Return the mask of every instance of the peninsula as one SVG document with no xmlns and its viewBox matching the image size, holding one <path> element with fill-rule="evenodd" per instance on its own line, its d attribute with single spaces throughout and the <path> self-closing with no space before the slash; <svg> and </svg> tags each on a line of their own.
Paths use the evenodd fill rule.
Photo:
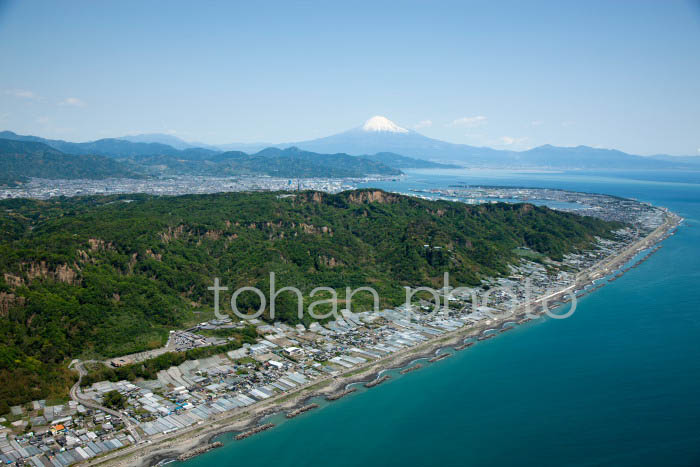
<svg viewBox="0 0 700 467">
<path fill-rule="evenodd" d="M 598 219 L 539 208 L 529 204 L 497 204 L 468 206 L 463 203 L 421 200 L 374 190 L 360 190 L 333 196 L 320 193 L 256 194 L 278 210 L 287 202 L 305 215 L 308 221 L 294 220 L 297 235 L 306 233 L 322 244 L 325 233 L 346 242 L 339 216 L 343 210 L 351 210 L 353 219 L 370 219 L 364 228 L 370 227 L 378 209 L 381 229 L 366 238 L 366 242 L 391 226 L 386 217 L 408 212 L 438 225 L 449 234 L 444 237 L 423 234 L 419 263 L 426 282 L 446 264 L 438 262 L 444 253 L 448 265 L 459 257 L 463 269 L 470 260 L 481 269 L 477 280 L 467 280 L 468 287 L 439 288 L 439 308 L 429 297 L 419 296 L 408 306 L 387 301 L 380 311 L 342 311 L 337 319 L 320 321 L 240 321 L 208 319 L 182 331 L 172 331 L 163 352 L 154 357 L 147 352 L 113 357 L 106 366 L 81 360 L 74 364 L 81 374 L 71 393 L 77 414 L 66 418 L 77 427 L 63 427 L 67 440 L 80 425 L 87 430 L 102 416 L 113 430 L 101 435 L 100 443 L 113 443 L 114 448 L 71 441 L 72 449 L 54 455 L 67 463 L 130 465 L 165 458 L 175 458 L 195 446 L 203 452 L 212 436 L 225 431 L 256 433 L 259 420 L 272 412 L 295 412 L 313 404 L 309 399 L 320 396 L 333 400 L 352 391 L 348 384 L 383 382 L 382 370 L 403 367 L 422 357 L 440 364 L 435 352 L 443 347 L 463 348 L 465 340 L 495 333 L 506 323 L 521 322 L 542 314 L 546 305 L 590 291 L 594 281 L 601 282 L 635 255 L 661 241 L 681 220 L 665 210 L 629 200 L 581 194 L 588 204 L 597 204 Z M 461 219 L 514 215 L 523 226 L 545 220 L 552 226 L 578 224 L 578 236 L 541 241 L 547 235 L 515 237 L 529 240 L 500 244 L 504 265 L 471 257 L 479 234 L 475 226 L 470 227 L 471 245 L 460 250 L 458 230 L 448 226 L 457 212 Z M 195 236 L 191 227 L 155 226 L 164 248 L 147 252 L 151 269 L 183 241 L 191 245 L 236 241 L 247 230 L 269 239 L 276 227 L 279 241 L 285 222 L 260 225 L 250 220 L 232 222 L 224 217 L 222 230 L 202 229 Z M 140 206 L 126 199 L 94 200 L 98 204 L 78 211 L 77 218 L 91 218 L 92 209 L 108 209 L 131 215 L 164 203 L 172 210 L 182 198 L 154 199 L 137 197 Z M 121 250 L 116 239 L 88 237 L 88 247 L 77 258 L 94 255 L 92 265 L 99 262 L 103 254 Z M 337 249 L 321 266 L 324 273 L 351 264 L 352 257 Z M 238 202 L 237 216 L 243 216 L 240 201 L 251 195 L 220 195 L 206 199 L 209 204 Z M 44 438 L 18 438 L 14 441 L 26 450 Z M 143 271 L 138 252 L 129 270 Z M 408 228 L 408 223 L 397 226 L 397 233 Z M 80 273 L 89 270 L 87 263 L 81 263 Z M 526 285 L 535 293 L 526 298 Z M 226 219 L 233 230 L 227 236 Z M 92 225 L 91 235 L 100 231 Z M 81 225 L 73 219 L 68 225 Z M 26 274 L 18 278 L 31 280 Z"/>
</svg>

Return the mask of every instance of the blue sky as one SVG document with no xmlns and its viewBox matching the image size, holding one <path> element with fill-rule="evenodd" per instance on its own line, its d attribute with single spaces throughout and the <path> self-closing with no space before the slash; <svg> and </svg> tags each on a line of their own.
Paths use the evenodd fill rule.
<svg viewBox="0 0 700 467">
<path fill-rule="evenodd" d="M 182 2 L 0 1 L 0 129 L 76 141 L 149 132 L 172 133 L 184 139 L 210 143 L 299 141 L 329 135 L 361 124 L 374 114 L 384 115 L 401 125 L 450 142 L 522 149 L 544 144 L 612 147 L 639 154 L 666 153 L 700 155 L 700 5 L 699 1 L 412 2 Z"/>
</svg>

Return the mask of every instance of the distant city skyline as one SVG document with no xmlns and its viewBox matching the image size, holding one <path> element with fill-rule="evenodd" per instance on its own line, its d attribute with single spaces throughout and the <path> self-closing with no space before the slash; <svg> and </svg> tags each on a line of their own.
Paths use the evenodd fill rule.
<svg viewBox="0 0 700 467">
<path fill-rule="evenodd" d="M 613 148 L 635 154 L 700 155 L 700 3 L 695 1 L 581 2 L 493 3 L 425 2 L 331 4 L 327 2 L 244 4 L 166 2 L 24 2 L 0 0 L 0 54 L 3 58 L 3 72 L 0 76 L 0 129 L 75 142 L 146 133 L 168 133 L 186 141 L 213 144 L 257 142 L 281 143 L 315 139 L 358 127 L 373 115 L 384 115 L 400 126 L 440 140 L 463 144 L 521 150 L 545 144 Z"/>
</svg>

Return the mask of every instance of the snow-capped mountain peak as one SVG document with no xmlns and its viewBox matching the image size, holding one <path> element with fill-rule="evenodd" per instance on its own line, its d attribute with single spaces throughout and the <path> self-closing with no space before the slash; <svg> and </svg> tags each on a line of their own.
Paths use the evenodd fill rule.
<svg viewBox="0 0 700 467">
<path fill-rule="evenodd" d="M 404 133 L 408 133 L 408 130 L 401 127 L 396 124 L 390 120 L 383 116 L 374 116 L 366 121 L 362 127 L 363 130 L 369 132 L 383 132 Z"/>
</svg>

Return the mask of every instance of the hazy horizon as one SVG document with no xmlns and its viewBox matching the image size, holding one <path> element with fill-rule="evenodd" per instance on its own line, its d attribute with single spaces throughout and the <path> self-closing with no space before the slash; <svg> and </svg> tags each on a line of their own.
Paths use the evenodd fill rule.
<svg viewBox="0 0 700 467">
<path fill-rule="evenodd" d="M 270 3 L 263 5 L 212 3 L 201 5 L 126 2 L 105 4 L 79 1 L 69 3 L 0 1 L 0 51 L 5 66 L 0 81 L 0 129 L 75 142 L 146 133 L 163 133 L 206 144 L 299 142 L 326 136 L 356 127 L 373 115 L 384 115 L 404 127 L 433 138 L 454 143 L 518 150 L 544 145 L 605 147 L 642 155 L 663 154 L 700 155 L 700 108 L 696 105 L 700 87 L 700 6 L 692 1 L 656 1 L 517 4 L 403 2 L 400 8 L 387 4 Z"/>
<path fill-rule="evenodd" d="M 202 141 L 192 141 L 182 138 L 175 133 L 134 133 L 136 134 L 107 136 L 93 140 L 75 141 L 67 141 L 71 142 L 84 143 L 96 141 L 100 139 L 126 139 L 135 138 L 134 141 L 143 142 L 159 142 L 160 144 L 173 145 L 166 141 L 157 141 L 159 137 L 174 138 L 179 142 L 188 144 L 197 147 L 217 148 L 220 150 L 230 150 L 224 148 L 227 146 L 233 146 L 240 145 L 242 151 L 253 153 L 260 151 L 259 146 L 264 146 L 268 145 L 271 147 L 299 144 L 305 141 L 254 141 L 250 142 L 232 141 L 225 143 L 213 143 Z M 700 158 L 700 152 L 697 154 L 646 154 L 640 156 L 649 157 L 667 155 L 681 157 L 696 157 Z M 615 150 L 620 150 L 614 147 L 606 147 L 582 145 L 572 146 L 556 146 L 561 148 L 589 147 L 594 149 Z M 542 145 L 515 149 L 516 148 L 503 148 L 499 147 L 498 149 L 509 150 L 518 152 L 525 151 L 538 147 L 549 146 L 551 143 L 543 143 Z M 31 136 L 44 137 L 39 134 L 21 134 L 13 132 L 21 136 Z M 349 129 L 343 130 L 346 131 L 361 128 L 361 125 Z M 251 146 L 252 150 L 246 151 L 245 146 Z M 144 137 L 144 141 L 137 140 L 138 137 Z M 0 128 L 0 131 L 13 131 L 9 130 Z M 420 131 L 412 130 L 408 130 L 420 134 Z M 485 145 L 481 147 L 489 147 L 491 146 Z M 448 141 L 450 144 L 455 142 Z"/>
</svg>

